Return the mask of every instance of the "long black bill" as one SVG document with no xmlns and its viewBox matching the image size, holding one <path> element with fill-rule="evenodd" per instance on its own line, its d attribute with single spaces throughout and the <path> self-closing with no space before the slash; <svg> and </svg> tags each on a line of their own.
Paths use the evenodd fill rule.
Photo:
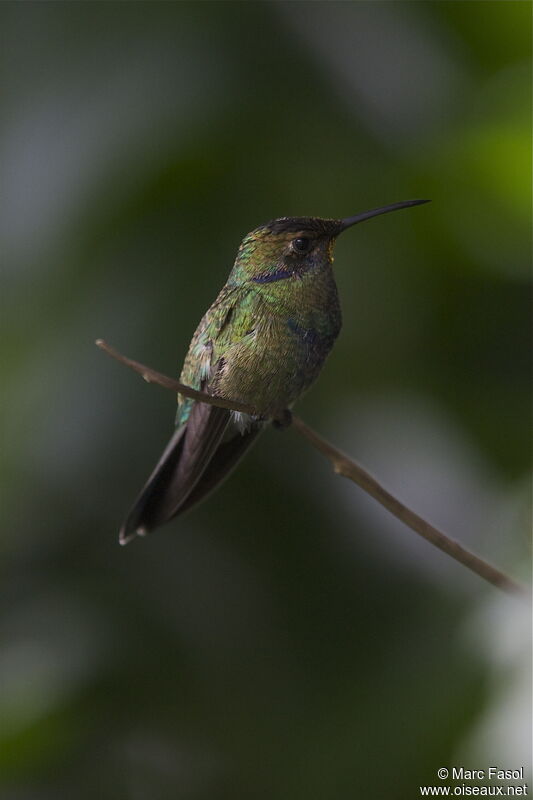
<svg viewBox="0 0 533 800">
<path fill-rule="evenodd" d="M 419 199 L 417 200 L 413 200 L 395 203 L 390 205 L 370 210 L 342 220 L 342 224 L 339 233 L 356 224 L 376 216 L 402 209 L 427 203 L 431 201 L 424 199 Z"/>
</svg>

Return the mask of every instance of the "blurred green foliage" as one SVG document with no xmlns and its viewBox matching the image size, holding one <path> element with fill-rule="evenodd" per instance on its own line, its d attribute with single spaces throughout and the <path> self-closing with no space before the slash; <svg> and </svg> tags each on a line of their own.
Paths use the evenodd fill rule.
<svg viewBox="0 0 533 800">
<path fill-rule="evenodd" d="M 101 335 L 128 354 L 168 373 L 178 373 L 192 331 L 225 280 L 241 236 L 260 223 L 280 215 L 344 216 L 397 200 L 430 196 L 433 204 L 370 222 L 339 241 L 335 259 L 345 327 L 320 380 L 298 408 L 304 417 L 380 476 L 392 490 L 458 539 L 527 581 L 530 454 L 531 4 L 527 2 L 436 2 L 1 3 L 0 8 L 1 139 L 2 351 L 4 408 L 1 456 L 0 794 L 10 800 L 89 798 L 409 798 L 444 765 L 517 767 L 529 757 L 528 615 L 408 532 L 339 478 L 293 433 L 268 432 L 231 480 L 199 510 L 125 551 L 117 546 L 117 528 L 172 429 L 175 398 L 142 382 L 95 350 L 93 340 Z"/>
</svg>

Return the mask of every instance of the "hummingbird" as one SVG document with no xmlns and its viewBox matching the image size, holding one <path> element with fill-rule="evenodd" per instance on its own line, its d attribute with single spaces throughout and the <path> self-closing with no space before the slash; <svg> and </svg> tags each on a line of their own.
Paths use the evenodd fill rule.
<svg viewBox="0 0 533 800">
<path fill-rule="evenodd" d="M 227 282 L 201 320 L 192 338 L 180 376 L 183 384 L 214 396 L 237 401 L 257 410 L 257 414 L 247 414 L 196 401 L 179 394 L 175 431 L 120 530 L 119 541 L 124 545 L 137 535 L 142 536 L 195 506 L 224 480 L 270 421 L 282 427 L 290 422 L 290 408 L 317 378 L 341 328 L 341 310 L 332 266 L 334 245 L 339 234 L 357 224 L 379 215 L 429 202 L 425 200 L 410 200 L 374 209 L 343 219 L 327 219 L 315 217 L 281 217 L 261 225 L 245 236 L 241 243 Z"/>
</svg>

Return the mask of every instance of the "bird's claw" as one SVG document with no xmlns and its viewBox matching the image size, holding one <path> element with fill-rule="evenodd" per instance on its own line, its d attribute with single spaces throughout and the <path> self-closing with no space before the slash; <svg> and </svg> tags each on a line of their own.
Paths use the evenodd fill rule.
<svg viewBox="0 0 533 800">
<path fill-rule="evenodd" d="M 287 428 L 291 425 L 292 421 L 292 414 L 289 409 L 285 409 L 277 415 L 272 421 L 272 426 L 278 430 L 283 430 Z"/>
</svg>

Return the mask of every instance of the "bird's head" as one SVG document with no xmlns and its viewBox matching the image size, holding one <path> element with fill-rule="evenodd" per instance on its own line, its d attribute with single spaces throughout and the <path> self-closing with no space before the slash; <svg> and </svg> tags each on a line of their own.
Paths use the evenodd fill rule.
<svg viewBox="0 0 533 800">
<path fill-rule="evenodd" d="M 230 283 L 240 284 L 247 281 L 261 285 L 289 279 L 298 279 L 308 272 L 320 269 L 331 264 L 333 257 L 333 246 L 339 234 L 358 223 L 379 215 L 428 202 L 427 200 L 414 200 L 402 202 L 365 212 L 343 219 L 326 219 L 314 217 L 280 217 L 260 226 L 248 234 L 241 243 L 230 278 Z"/>
</svg>

